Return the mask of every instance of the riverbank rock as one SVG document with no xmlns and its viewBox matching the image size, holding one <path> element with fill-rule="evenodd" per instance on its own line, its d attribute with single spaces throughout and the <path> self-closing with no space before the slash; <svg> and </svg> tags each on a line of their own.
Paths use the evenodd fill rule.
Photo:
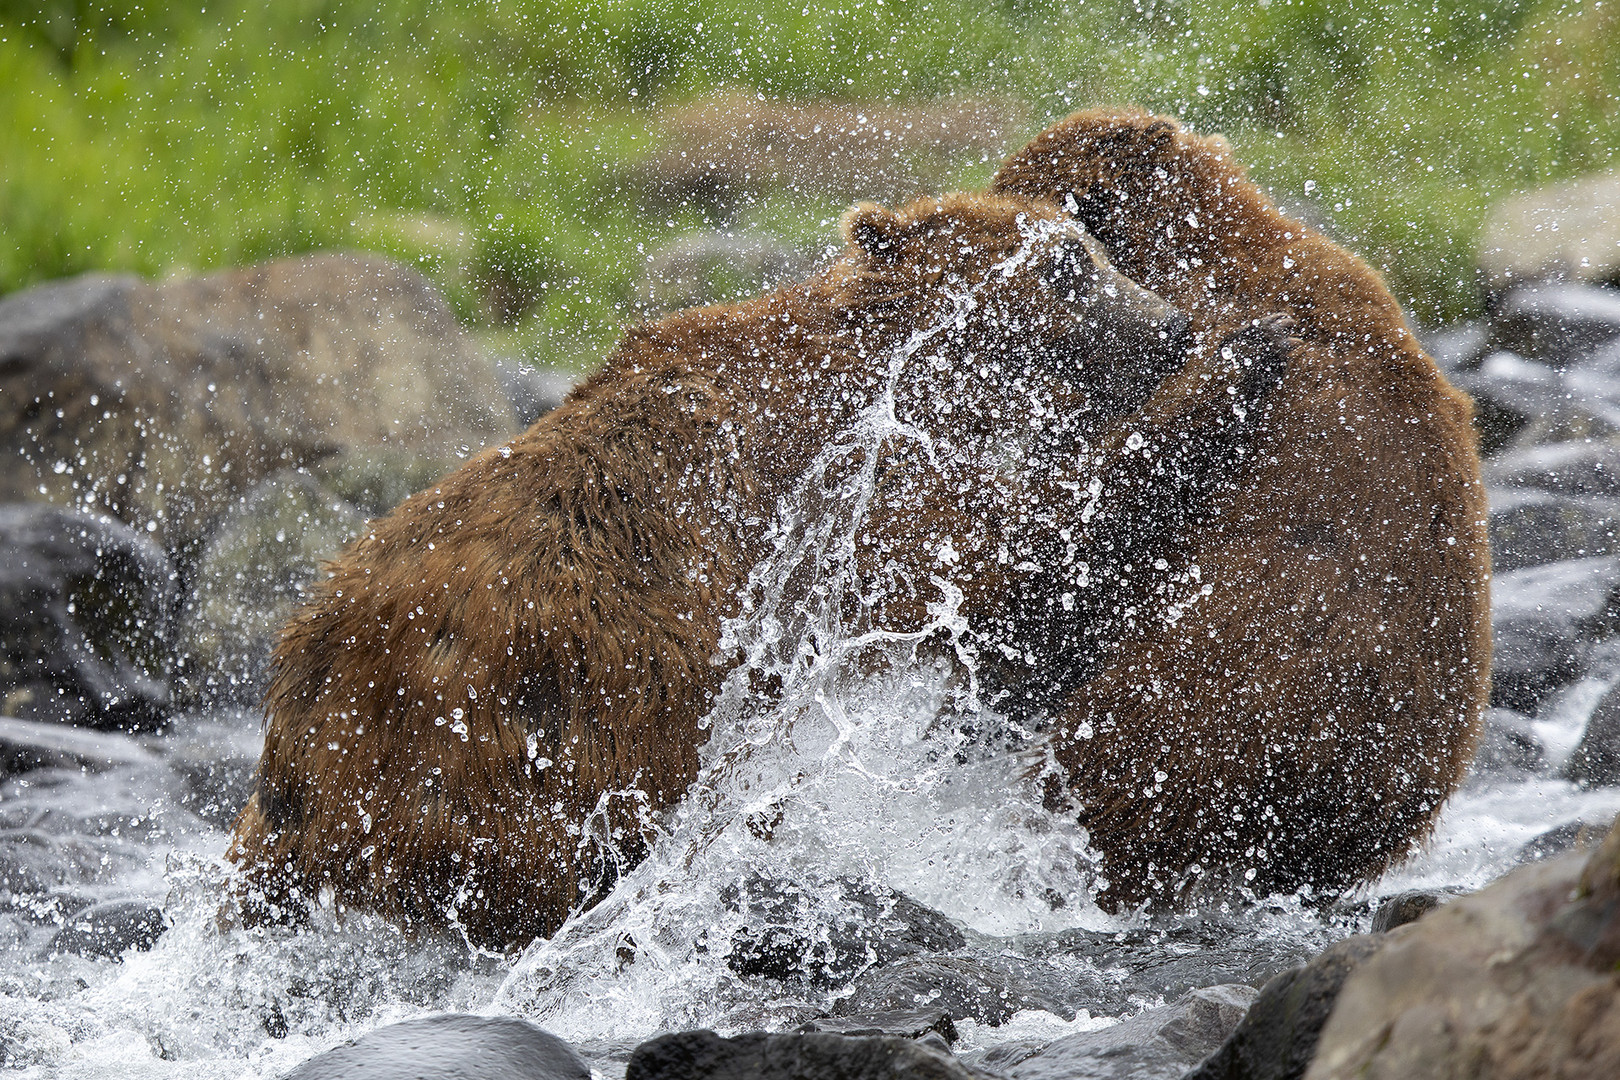
<svg viewBox="0 0 1620 1080">
<path fill-rule="evenodd" d="M 149 532 L 188 564 L 223 509 L 268 474 L 290 467 L 309 469 L 335 493 L 375 514 L 445 472 L 462 455 L 509 435 L 516 429 L 493 366 L 464 336 L 444 301 L 421 274 L 385 259 L 359 255 L 317 255 L 191 278 L 152 283 L 129 277 L 86 276 L 40 286 L 0 299 L 0 448 L 11 464 L 0 470 L 0 501 L 41 501 L 102 511 Z"/>
<path fill-rule="evenodd" d="M 989 1080 L 984 1074 L 970 1068 L 938 1048 L 911 1039 L 888 1036 L 851 1036 L 827 1033 L 768 1034 L 757 1032 L 726 1039 L 710 1031 L 691 1031 L 662 1036 L 642 1044 L 632 1053 L 624 1080 Z"/>
<path fill-rule="evenodd" d="M 1617 821 L 1595 853 L 1574 853 L 1520 868 L 1480 892 L 1454 901 L 1394 934 L 1348 978 L 1324 1030 L 1306 1080 L 1435 1080 L 1487 1076 L 1504 1080 L 1535 1077 L 1604 1078 L 1620 1076 L 1620 870 L 1620 825 Z"/>
<path fill-rule="evenodd" d="M 1499 203 L 1487 217 L 1476 258 L 1488 292 L 1499 293 L 1519 283 L 1561 279 L 1594 284 L 1620 284 L 1620 171 L 1607 171 L 1548 186 L 1514 196 Z"/>
<path fill-rule="evenodd" d="M 309 1060 L 284 1076 L 283 1080 L 529 1080 L 590 1080 L 592 1072 L 569 1044 L 527 1020 L 515 1017 L 446 1014 L 415 1019 L 383 1027 Z"/>
<path fill-rule="evenodd" d="M 147 535 L 117 520 L 74 509 L 33 504 L 0 505 L 0 714 L 97 728 L 148 729 L 159 725 L 172 695 L 167 681 L 173 666 L 172 623 L 179 596 L 176 571 L 163 551 Z"/>
<path fill-rule="evenodd" d="M 1255 1003 L 1258 991 L 1244 984 L 1214 986 L 1192 991 L 1170 1005 L 1147 1010 L 1114 1025 L 1061 1038 L 1030 1054 L 1028 1046 L 1014 1041 L 987 1052 L 977 1062 L 978 1067 L 1017 1080 L 1180 1080 L 1190 1069 L 1223 1043 Z"/>
<path fill-rule="evenodd" d="M 1321 1032 L 1349 975 L 1383 945 L 1383 937 L 1363 934 L 1335 943 L 1305 966 L 1275 976 L 1260 991 L 1252 1006 L 1218 1049 L 1185 1076 L 1185 1080 L 1298 1080 L 1310 1063 Z"/>
</svg>

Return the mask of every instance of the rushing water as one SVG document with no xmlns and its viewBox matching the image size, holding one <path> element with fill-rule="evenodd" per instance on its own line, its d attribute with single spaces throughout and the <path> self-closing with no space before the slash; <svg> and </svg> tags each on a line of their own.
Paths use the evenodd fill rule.
<svg viewBox="0 0 1620 1080">
<path fill-rule="evenodd" d="M 454 940 L 407 940 L 382 920 L 321 910 L 308 927 L 243 930 L 223 905 L 225 817 L 198 803 L 187 777 L 199 753 L 252 738 L 257 718 L 236 714 L 190 717 L 150 743 L 152 755 L 95 773 L 45 768 L 0 783 L 0 827 L 7 849 L 9 907 L 0 918 L 0 1048 L 5 1066 L 60 1077 L 274 1077 L 329 1046 L 384 1023 L 445 1009 L 526 1015 L 579 1045 L 603 1075 L 615 1075 L 632 1045 L 660 1030 L 705 1026 L 725 1031 L 789 1027 L 829 1007 L 863 964 L 838 953 L 837 928 L 891 917 L 898 892 L 955 920 L 967 932 L 955 955 L 1019 960 L 1044 973 L 1066 1014 L 1025 1010 L 1000 1027 L 965 1022 L 959 1050 L 1019 1037 L 1058 1037 L 1192 986 L 1286 965 L 1367 924 L 1366 904 L 1315 905 L 1308 897 L 1247 898 L 1229 908 L 1150 923 L 1107 915 L 1088 901 L 1094 868 L 1081 828 L 1043 809 L 1029 777 L 1042 762 L 1041 742 L 980 702 L 963 618 L 947 589 L 923 632 L 899 635 L 845 624 L 854 590 L 853 539 L 871 493 L 878 445 L 927 437 L 895 419 L 892 401 L 881 401 L 816 461 L 798 497 L 783 501 L 771 553 L 752 573 L 749 609 L 726 629 L 726 648 L 744 656 L 712 714 L 705 767 L 688 800 L 665 817 L 653 851 L 604 902 L 517 958 L 479 955 Z M 1367 890 L 1368 897 L 1416 886 L 1476 888 L 1507 868 L 1521 845 L 1553 826 L 1620 810 L 1620 790 L 1585 792 L 1551 778 L 1605 684 L 1596 679 L 1573 687 L 1539 721 L 1550 759 L 1536 775 L 1475 779 L 1451 802 L 1426 848 Z M 160 901 L 172 925 L 153 948 L 114 960 L 49 954 L 53 933 L 81 905 L 126 896 Z M 787 889 L 794 946 L 827 966 L 788 978 L 738 974 L 737 951 L 762 931 L 761 910 L 739 899 L 752 889 L 780 900 Z M 892 358 L 896 376 L 929 339 L 924 332 Z M 764 680 L 781 689 L 765 699 L 752 689 Z"/>
</svg>

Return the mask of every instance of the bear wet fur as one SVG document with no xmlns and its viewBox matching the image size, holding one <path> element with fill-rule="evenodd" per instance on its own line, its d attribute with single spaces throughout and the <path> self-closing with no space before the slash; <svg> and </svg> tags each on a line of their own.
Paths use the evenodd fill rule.
<svg viewBox="0 0 1620 1080">
<path fill-rule="evenodd" d="M 985 681 L 1009 710 L 1051 714 L 1054 754 L 1066 773 L 1048 798 L 1074 807 L 1106 862 L 1109 903 L 1173 898 L 1200 884 L 1338 888 L 1375 873 L 1425 831 L 1472 751 L 1488 666 L 1484 513 L 1468 407 L 1421 353 L 1376 273 L 1310 229 L 1280 216 L 1231 161 L 1225 145 L 1141 112 L 1077 113 L 1008 159 L 989 194 L 851 214 L 845 255 L 812 280 L 739 305 L 686 312 L 630 332 L 599 373 L 535 428 L 405 503 L 339 559 L 279 647 L 257 789 L 238 821 L 231 854 L 272 909 L 329 887 L 340 903 L 380 910 L 412 926 L 457 920 L 479 944 L 512 945 L 550 932 L 640 853 L 646 815 L 679 799 L 697 770 L 701 724 L 725 671 L 710 662 L 774 512 L 816 453 L 881 390 L 893 351 L 939 320 L 970 282 L 981 288 L 979 317 L 923 346 L 896 390 L 896 414 L 924 426 L 940 453 L 886 444 L 879 492 L 859 540 L 873 620 L 899 630 L 920 626 L 947 565 L 980 644 Z M 1007 277 L 989 273 L 1026 245 L 1032 222 L 1054 242 Z M 1074 217 L 1095 235 L 1054 231 Z"/>
<path fill-rule="evenodd" d="M 1246 885 L 1260 894 L 1307 885 L 1332 890 L 1372 877 L 1425 833 L 1471 757 L 1488 691 L 1489 634 L 1486 512 L 1469 401 L 1449 385 L 1417 344 L 1394 298 L 1373 270 L 1310 227 L 1281 215 L 1234 161 L 1227 143 L 1138 110 L 1082 111 L 1046 130 L 1002 165 L 990 189 L 1063 204 L 1105 245 L 1119 270 L 1185 311 L 1202 337 L 1218 337 L 1266 312 L 1286 313 L 1303 344 L 1257 438 L 1250 470 L 1222 507 L 1153 555 L 1179 567 L 1196 565 L 1212 593 L 1168 624 L 1150 619 L 1125 629 L 1101 670 L 1067 679 L 1080 684 L 1060 703 L 1056 753 L 1069 783 L 1053 796 L 1071 802 L 1105 859 L 1110 901 L 1130 903 L 1209 885 Z M 1206 373 L 1197 358 L 1159 388 L 1144 410 L 1174 409 Z"/>
<path fill-rule="evenodd" d="M 1070 482 L 1080 461 L 1095 461 L 1119 491 L 1108 512 L 1129 520 L 1167 503 L 1204 501 L 1175 474 L 1141 477 L 1124 433 L 1157 384 L 1197 355 L 1222 376 L 1183 411 L 1214 427 L 1231 420 L 1233 395 L 1256 411 L 1278 384 L 1291 343 L 1280 321 L 1238 330 L 1223 348 L 1196 339 L 1184 315 L 1111 269 L 1098 243 L 1048 202 L 1012 196 L 956 195 L 891 211 L 864 205 L 846 217 L 847 252 L 811 280 L 741 304 L 688 311 L 630 330 L 599 372 L 521 437 L 482 454 L 383 518 L 341 556 L 285 631 L 274 658 L 265 747 L 252 796 L 237 820 L 229 854 L 242 867 L 251 918 L 289 911 L 328 888 L 338 904 L 378 910 L 412 927 L 457 923 L 475 943 L 503 947 L 548 934 L 642 854 L 651 814 L 676 802 L 696 775 L 706 715 L 726 671 L 712 660 L 778 507 L 819 451 L 889 388 L 895 357 L 910 355 L 892 386 L 895 418 L 927 432 L 931 455 L 906 438 L 883 444 L 879 489 L 858 542 L 870 621 L 897 630 L 920 628 L 947 572 L 976 620 L 1016 686 L 1047 656 L 1023 641 L 1027 613 L 1046 614 L 1010 553 L 1055 528 L 1085 534 L 1091 496 Z M 1250 424 L 1235 423 L 1182 471 L 1195 477 L 1237 466 Z M 1112 601 L 1133 603 L 1128 575 L 1113 573 Z"/>
</svg>

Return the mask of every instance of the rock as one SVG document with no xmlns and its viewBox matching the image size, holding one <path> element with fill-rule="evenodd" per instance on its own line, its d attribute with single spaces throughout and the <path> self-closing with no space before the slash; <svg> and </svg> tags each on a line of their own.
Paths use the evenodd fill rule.
<svg viewBox="0 0 1620 1080">
<path fill-rule="evenodd" d="M 256 708 L 242 707 L 235 709 L 210 709 L 207 719 L 194 716 L 175 717 L 164 745 L 165 762 L 183 781 L 178 800 L 182 806 L 218 829 L 229 829 L 251 790 L 254 772 L 263 747 L 261 717 Z"/>
<path fill-rule="evenodd" d="M 1489 292 L 1498 294 L 1524 282 L 1567 280 L 1597 284 L 1620 282 L 1620 170 L 1586 176 L 1505 199 L 1490 211 L 1482 232 L 1477 258 Z"/>
<path fill-rule="evenodd" d="M 1588 643 L 1612 635 L 1620 625 L 1620 561 L 1608 557 L 1580 559 L 1499 574 L 1493 580 L 1493 635 L 1492 704 L 1531 714 L 1551 691 L 1572 681 L 1582 673 Z"/>
<path fill-rule="evenodd" d="M 948 1047 L 958 1036 L 951 1016 L 942 1009 L 912 1009 L 906 1010 L 874 1011 L 816 1018 L 801 1025 L 794 1030 L 802 1033 L 815 1032 L 831 1033 L 849 1036 L 891 1036 L 913 1039 L 920 1039 L 932 1033 L 940 1037 Z"/>
<path fill-rule="evenodd" d="M 101 728 L 146 729 L 160 725 L 171 698 L 166 678 L 172 665 L 172 615 L 179 599 L 175 571 L 161 549 L 148 538 L 122 522 L 76 510 L 38 505 L 0 504 L 0 711 L 20 717 Z"/>
<path fill-rule="evenodd" d="M 157 755 L 129 737 L 117 732 L 84 731 L 54 723 L 0 717 L 0 776 L 23 772 L 44 767 L 66 767 L 97 771 L 120 765 L 156 762 Z"/>
<path fill-rule="evenodd" d="M 1539 769 L 1544 762 L 1544 750 L 1531 718 L 1514 710 L 1502 708 L 1490 708 L 1485 711 L 1481 738 L 1469 771 L 1473 777 L 1482 777 L 1503 774 L 1525 774 Z"/>
<path fill-rule="evenodd" d="M 1595 853 L 1567 855 L 1519 868 L 1475 894 L 1458 898 L 1420 921 L 1389 934 L 1385 945 L 1348 977 L 1324 1029 L 1306 1080 L 1374 1080 L 1386 1077 L 1419 1080 L 1489 1076 L 1498 1080 L 1549 1077 L 1620 1077 L 1620 982 L 1614 975 L 1620 960 L 1620 826 L 1618 822 Z"/>
<path fill-rule="evenodd" d="M 940 952 L 963 947 L 967 939 L 950 919 L 887 887 L 848 879 L 807 887 L 795 882 L 754 876 L 722 891 L 722 901 L 745 915 L 748 923 L 733 936 L 727 964 L 740 975 L 804 980 L 821 989 L 841 985 L 873 965 L 924 952 Z"/>
<path fill-rule="evenodd" d="M 89 957 L 116 958 L 129 949 L 148 951 L 168 928 L 169 923 L 161 907 L 148 901 L 139 899 L 122 899 L 95 904 L 76 913 L 52 939 L 46 950 L 48 954 L 68 953 Z"/>
<path fill-rule="evenodd" d="M 1591 847 L 1601 842 L 1610 824 L 1607 820 L 1599 822 L 1595 821 L 1578 820 L 1557 826 L 1544 832 L 1522 846 L 1514 857 L 1515 866 L 1542 861 L 1565 854 L 1573 850 Z"/>
<path fill-rule="evenodd" d="M 1179 1080 L 1188 1070 L 1220 1046 L 1245 1016 L 1259 994 L 1252 986 L 1222 985 L 1192 991 L 1171 1005 L 1145 1011 L 1112 1026 L 1059 1039 L 1032 1055 L 1025 1046 L 1011 1043 L 1006 1052 L 988 1051 L 979 1062 L 983 1068 L 1019 1080 Z"/>
<path fill-rule="evenodd" d="M 1320 1034 L 1347 977 L 1384 943 L 1378 936 L 1356 936 L 1335 943 L 1305 966 L 1278 975 L 1264 986 L 1246 1015 L 1216 1051 L 1185 1076 L 1185 1080 L 1299 1080 L 1310 1063 Z"/>
<path fill-rule="evenodd" d="M 539 418 L 562 403 L 578 381 L 575 376 L 560 370 L 542 370 L 520 360 L 496 359 L 495 364 L 496 373 L 503 391 L 511 403 L 514 419 L 518 427 L 527 428 Z"/>
<path fill-rule="evenodd" d="M 1473 368 L 1487 352 L 1491 344 L 1489 325 L 1481 319 L 1454 324 L 1422 335 L 1423 348 L 1443 371 L 1450 373 Z"/>
<path fill-rule="evenodd" d="M 1503 348 L 1540 363 L 1560 368 L 1595 352 L 1598 347 L 1620 336 L 1620 291 L 1580 284 L 1536 284 L 1513 288 L 1493 307 L 1491 318 L 1493 342 Z"/>
<path fill-rule="evenodd" d="M 590 1069 L 570 1045 L 527 1020 L 515 1017 L 445 1014 L 414 1019 L 383 1027 L 308 1060 L 284 1076 L 283 1080 L 522 1080 L 590 1080 Z"/>
<path fill-rule="evenodd" d="M 769 236 L 751 236 L 715 231 L 683 237 L 651 254 L 637 281 L 638 309 L 644 316 L 651 317 L 682 309 L 757 295 L 785 282 L 804 277 L 813 262 Z"/>
<path fill-rule="evenodd" d="M 1380 903 L 1373 916 L 1371 927 L 1373 934 L 1386 933 L 1395 928 L 1416 921 L 1459 895 L 1459 891 L 1454 889 L 1420 889 L 1403 891 L 1385 899 Z"/>
<path fill-rule="evenodd" d="M 1487 490 L 1500 491 L 1530 488 L 1567 495 L 1620 498 L 1620 444 L 1591 440 L 1581 440 L 1537 446 L 1493 459 L 1482 470 Z"/>
<path fill-rule="evenodd" d="M 308 473 L 284 470 L 259 482 L 225 509 L 221 521 L 199 555 L 180 635 L 183 665 L 180 684 L 186 704 L 257 703 L 266 687 L 270 654 L 281 627 L 301 599 L 303 587 L 317 578 L 322 566 L 362 531 L 368 518 L 359 508 L 335 495 Z"/>
<path fill-rule="evenodd" d="M 1487 489 L 1494 573 L 1586 557 L 1620 554 L 1620 498 L 1568 495 L 1532 489 Z"/>
<path fill-rule="evenodd" d="M 380 258 L 323 254 L 194 278 L 147 283 L 131 278 L 83 277 L 39 286 L 0 301 L 0 448 L 12 461 L 0 474 L 0 501 L 39 501 L 99 510 L 146 530 L 189 564 L 218 514 L 261 479 L 281 469 L 307 467 L 345 498 L 375 513 L 444 472 L 463 453 L 509 435 L 514 428 L 491 363 L 471 346 L 442 299 L 419 273 Z"/>
<path fill-rule="evenodd" d="M 1474 398 L 1476 405 L 1475 425 L 1480 434 L 1482 452 L 1489 457 L 1511 447 L 1596 438 L 1609 439 L 1620 429 L 1620 409 L 1611 399 L 1610 387 L 1580 369 L 1561 370 L 1523 357 L 1512 351 L 1498 349 L 1488 352 L 1476 369 L 1451 372 L 1448 378 Z"/>
<path fill-rule="evenodd" d="M 631 1055 L 624 1080 L 981 1080 L 982 1076 L 948 1055 L 914 1040 L 891 1037 L 856 1037 L 825 1033 L 780 1034 L 750 1033 L 726 1040 L 710 1031 L 692 1031 L 662 1036 L 641 1044 Z"/>
<path fill-rule="evenodd" d="M 1003 151 L 1006 135 L 1024 125 L 1023 109 L 1007 103 L 952 98 L 931 103 L 913 101 L 900 108 L 880 102 L 788 103 L 734 90 L 668 110 L 660 117 L 660 147 L 640 166 L 642 184 L 652 199 L 665 204 L 696 205 L 724 220 L 752 197 L 769 189 L 781 189 L 819 201 L 844 203 L 859 197 L 891 202 L 931 189 L 966 162 L 987 160 Z"/>
<path fill-rule="evenodd" d="M 1620 684 L 1606 692 L 1592 712 L 1580 741 L 1563 767 L 1562 777 L 1588 788 L 1620 784 Z"/>
<path fill-rule="evenodd" d="M 1071 1020 L 1076 1011 L 1056 993 L 1049 992 L 1013 968 L 1014 958 L 980 958 L 949 956 L 921 956 L 902 959 L 863 974 L 833 1010 L 836 1015 L 877 1013 L 920 1008 L 940 1010 L 953 1019 L 967 1019 L 993 1026 L 1002 1024 L 1018 1012 L 1029 1009 L 1043 1010 Z"/>
</svg>

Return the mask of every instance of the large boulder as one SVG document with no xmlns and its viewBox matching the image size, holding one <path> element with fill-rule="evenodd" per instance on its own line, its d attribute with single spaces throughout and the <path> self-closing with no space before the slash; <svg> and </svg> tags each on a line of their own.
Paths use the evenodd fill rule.
<svg viewBox="0 0 1620 1080">
<path fill-rule="evenodd" d="M 1483 230 L 1477 257 L 1488 291 L 1496 294 L 1526 282 L 1563 279 L 1595 284 L 1620 283 L 1620 171 L 1607 171 L 1540 188 L 1502 201 L 1490 211 Z"/>
<path fill-rule="evenodd" d="M 590 1080 L 591 1070 L 569 1044 L 527 1020 L 515 1017 L 489 1017 L 466 1014 L 444 1014 L 413 1019 L 379 1028 L 303 1063 L 285 1076 L 284 1080 L 547 1080 Z"/>
<path fill-rule="evenodd" d="M 36 504 L 0 504 L 0 713 L 21 718 L 103 728 L 144 729 L 160 723 L 170 703 L 169 677 L 173 662 L 172 622 L 179 595 L 175 570 L 163 551 L 147 535 L 120 521 L 74 509 Z"/>
<path fill-rule="evenodd" d="M 10 461 L 0 472 L 0 501 L 40 501 L 99 510 L 151 532 L 184 562 L 193 557 L 221 510 L 262 478 L 283 468 L 307 468 L 339 495 L 375 513 L 426 484 L 466 453 L 509 435 L 516 428 L 493 363 L 471 345 L 440 295 L 417 272 L 384 259 L 358 255 L 319 255 L 155 284 L 128 277 L 87 276 L 41 286 L 0 299 L 0 450 Z"/>
<path fill-rule="evenodd" d="M 1596 852 L 1578 852 L 1520 868 L 1478 893 L 1452 901 L 1417 922 L 1390 933 L 1387 944 L 1350 974 L 1323 1031 L 1306 1080 L 1448 1080 L 1486 1076 L 1503 1080 L 1534 1077 L 1605 1078 L 1620 1076 L 1620 865 L 1620 826 L 1617 822 Z"/>
</svg>

